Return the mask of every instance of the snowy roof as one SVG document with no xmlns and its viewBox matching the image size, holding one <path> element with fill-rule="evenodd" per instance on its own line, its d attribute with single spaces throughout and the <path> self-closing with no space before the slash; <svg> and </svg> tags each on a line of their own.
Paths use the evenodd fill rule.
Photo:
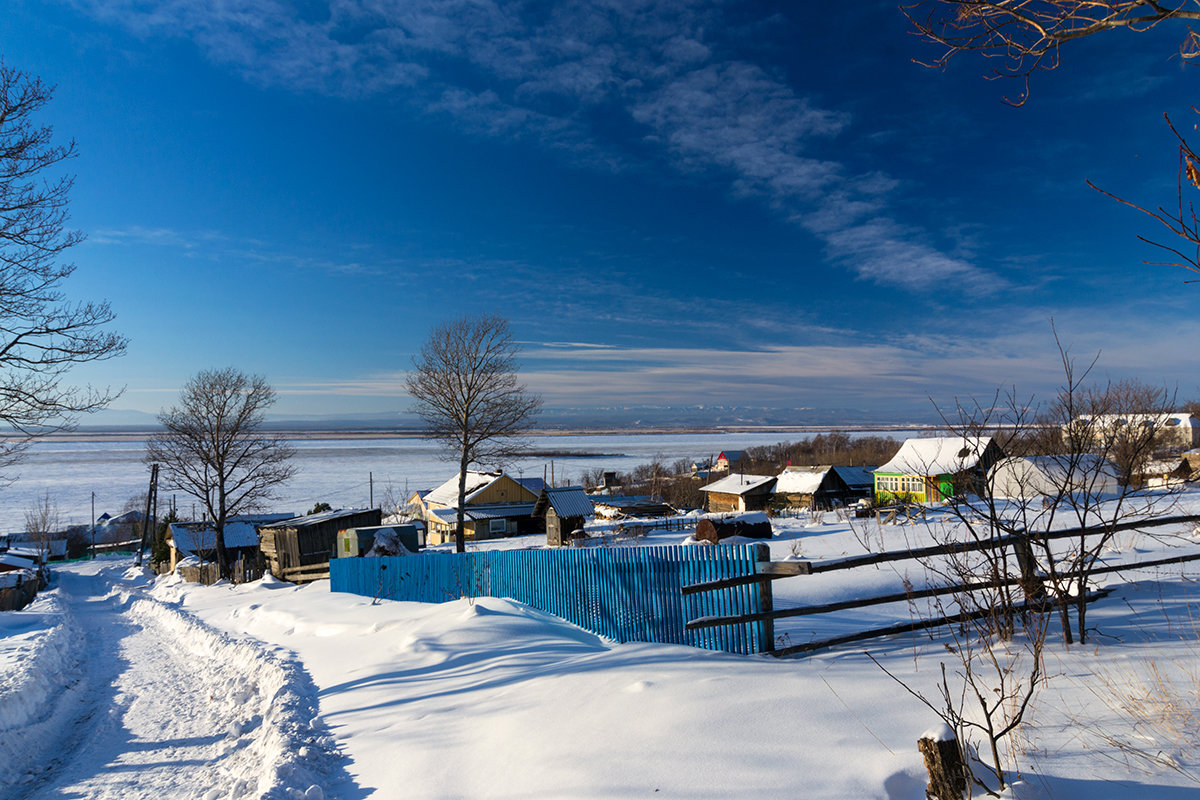
<svg viewBox="0 0 1200 800">
<path fill-rule="evenodd" d="M 544 489 L 535 505 L 533 516 L 543 516 L 547 513 L 548 507 L 552 507 L 558 517 L 589 517 L 594 515 L 593 503 L 581 486 L 572 486 Z"/>
<path fill-rule="evenodd" d="M 830 466 L 790 466 L 777 476 L 774 492 L 780 494 L 812 494 L 818 490 L 831 468 Z"/>
<path fill-rule="evenodd" d="M 423 498 L 426 504 L 435 504 L 456 508 L 458 500 L 458 491 L 459 473 L 455 473 L 453 477 L 431 491 Z M 465 501 L 469 503 L 474 496 L 504 475 L 500 472 L 484 472 L 468 470 L 466 474 L 465 491 Z"/>
<path fill-rule="evenodd" d="M 985 450 L 991 442 L 991 437 L 932 437 L 906 440 L 897 453 L 890 461 L 876 469 L 874 473 L 918 475 L 930 476 L 956 473 L 976 467 Z"/>
<path fill-rule="evenodd" d="M 768 485 L 776 481 L 775 476 L 765 476 L 734 473 L 713 483 L 701 488 L 700 491 L 739 495 L 744 495 L 756 489 L 763 488 L 770 489 Z"/>
<path fill-rule="evenodd" d="M 10 553 L 0 554 L 0 566 L 11 569 L 27 569 L 32 570 L 37 568 L 36 561 Z"/>
<path fill-rule="evenodd" d="M 1054 480 L 1063 480 L 1070 471 L 1077 479 L 1078 476 L 1102 473 L 1115 478 L 1118 473 L 1115 466 L 1100 456 L 1092 454 L 1079 454 L 1067 455 L 1052 455 L 1013 457 L 1005 459 L 993 468 L 993 476 L 1000 469 L 1001 465 L 1019 461 L 1027 462 L 1046 476 Z"/>
<path fill-rule="evenodd" d="M 210 522 L 198 523 L 170 523 L 169 528 L 170 537 L 176 550 L 188 555 L 204 552 L 211 552 L 215 550 L 215 530 Z M 225 548 L 258 547 L 259 541 L 256 526 L 250 522 L 226 522 L 224 533 Z"/>
</svg>

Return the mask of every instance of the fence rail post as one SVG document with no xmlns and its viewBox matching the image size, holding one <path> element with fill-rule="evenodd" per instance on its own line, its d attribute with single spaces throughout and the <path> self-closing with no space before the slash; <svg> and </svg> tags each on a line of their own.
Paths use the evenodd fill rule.
<svg viewBox="0 0 1200 800">
<path fill-rule="evenodd" d="M 774 621 L 772 617 L 768 616 L 759 623 L 760 645 L 760 652 L 775 653 Z M 759 585 L 760 608 L 757 610 L 767 615 L 773 611 L 773 597 L 771 580 L 764 580 Z M 770 562 L 771 558 L 768 545 L 761 543 L 755 545 L 756 557 L 757 562 Z"/>
</svg>

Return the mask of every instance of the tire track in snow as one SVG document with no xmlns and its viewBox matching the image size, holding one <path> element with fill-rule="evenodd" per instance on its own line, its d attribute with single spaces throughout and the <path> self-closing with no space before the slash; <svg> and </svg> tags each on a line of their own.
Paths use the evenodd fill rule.
<svg viewBox="0 0 1200 800">
<path fill-rule="evenodd" d="M 93 578 L 64 575 L 64 596 L 84 637 L 80 642 L 84 656 L 81 679 L 62 697 L 58 716 L 69 710 L 75 720 L 63 729 L 52 752 L 43 754 L 41 773 L 23 786 L 12 787 L 18 798 L 193 798 L 320 798 L 328 796 L 322 787 L 343 782 L 345 773 L 331 736 L 323 730 L 317 715 L 316 690 L 298 664 L 211 629 L 175 607 L 120 590 L 104 595 L 94 593 L 109 584 L 103 575 Z"/>
</svg>

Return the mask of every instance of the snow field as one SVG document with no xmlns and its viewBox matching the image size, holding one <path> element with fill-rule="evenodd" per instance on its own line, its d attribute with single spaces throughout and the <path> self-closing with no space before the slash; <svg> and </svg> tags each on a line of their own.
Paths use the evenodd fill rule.
<svg viewBox="0 0 1200 800">
<path fill-rule="evenodd" d="M 72 687 L 78 680 L 81 655 L 75 622 L 57 590 L 51 589 L 43 592 L 24 610 L 0 613 L 0 753 L 6 754 L 0 761 L 0 787 L 30 779 L 40 754 L 52 746 L 63 726 L 69 724 L 74 697 Z"/>
<path fill-rule="evenodd" d="M 303 798 L 319 800 L 325 796 L 322 787 L 336 771 L 341 757 L 332 736 L 325 729 L 319 714 L 315 688 L 301 667 L 285 653 L 269 651 L 256 643 L 235 639 L 208 626 L 186 612 L 158 599 L 138 597 L 129 606 L 130 616 L 181 651 L 187 660 L 203 667 L 196 671 L 211 704 L 203 712 L 226 732 L 220 766 L 229 786 L 227 791 L 211 790 L 204 800 L 223 798 Z"/>
<path fill-rule="evenodd" d="M 63 566 L 60 585 L 30 605 L 35 614 L 0 616 L 8 635 L 0 643 L 0 660 L 7 668 L 0 690 L 0 743 L 7 755 L 0 773 L 0 797 L 22 798 L 64 796 L 102 800 L 135 797 L 249 800 L 324 800 L 327 786 L 344 782 L 343 758 L 317 712 L 316 690 L 301 667 L 285 653 L 271 651 L 250 640 L 237 640 L 208 626 L 174 605 L 145 595 L 152 577 L 117 560 Z"/>
</svg>

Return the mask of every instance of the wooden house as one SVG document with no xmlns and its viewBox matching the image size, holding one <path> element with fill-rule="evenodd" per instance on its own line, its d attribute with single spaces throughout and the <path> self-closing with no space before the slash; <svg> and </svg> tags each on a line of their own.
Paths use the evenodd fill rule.
<svg viewBox="0 0 1200 800">
<path fill-rule="evenodd" d="M 216 563 L 215 529 L 210 521 L 198 522 L 175 522 L 168 525 L 166 542 L 169 550 L 169 569 L 174 572 L 180 561 L 193 556 L 202 563 Z M 238 561 L 257 562 L 260 557 L 259 540 L 257 526 L 279 522 L 295 517 L 291 512 L 259 515 L 239 515 L 228 518 L 224 531 L 224 539 L 227 557 L 230 563 Z"/>
<path fill-rule="evenodd" d="M 826 510 L 852 502 L 853 497 L 851 490 L 839 473 L 830 466 L 789 466 L 777 476 L 775 486 L 769 504 L 772 508 L 801 508 Z"/>
<path fill-rule="evenodd" d="M 544 518 L 548 546 L 562 546 L 571 544 L 571 534 L 578 529 L 582 529 L 586 520 L 594 515 L 593 503 L 581 486 L 564 487 L 543 489 L 534 507 L 532 515 L 537 518 Z"/>
<path fill-rule="evenodd" d="M 712 466 L 711 471 L 716 472 L 728 472 L 739 467 L 745 459 L 746 455 L 745 451 L 741 450 L 726 450 L 721 452 L 715 461 Z"/>
<path fill-rule="evenodd" d="M 1136 479 L 1137 483 L 1148 488 L 1158 488 L 1179 486 L 1191 478 L 1194 472 L 1188 459 L 1182 455 L 1172 458 L 1166 458 L 1149 461 L 1137 471 Z"/>
<path fill-rule="evenodd" d="M 485 539 L 541 532 L 540 522 L 535 522 L 532 513 L 539 494 L 502 472 L 467 471 L 464 510 L 464 536 L 468 539 Z M 427 543 L 432 546 L 454 541 L 454 528 L 457 522 L 458 488 L 459 475 L 455 476 L 430 492 L 422 498 L 427 528 Z"/>
<path fill-rule="evenodd" d="M 932 437 L 907 439 L 892 459 L 874 471 L 876 503 L 881 504 L 903 501 L 922 503 L 927 502 L 939 502 L 964 494 L 982 494 L 985 488 L 987 471 L 1004 455 L 998 445 L 989 437 Z"/>
<path fill-rule="evenodd" d="M 733 473 L 700 489 L 706 496 L 706 512 L 752 511 L 760 511 L 766 509 L 776 481 L 776 477 Z"/>
<path fill-rule="evenodd" d="M 380 509 L 350 509 L 329 511 L 307 516 L 293 518 L 259 528 L 260 547 L 268 569 L 275 577 L 296 583 L 306 582 L 328 577 L 330 558 L 334 556 L 337 534 L 344 529 L 381 525 L 382 515 Z"/>
<path fill-rule="evenodd" d="M 871 497 L 873 493 L 874 481 L 874 466 L 835 466 L 833 468 L 847 485 L 854 500 Z"/>
</svg>

